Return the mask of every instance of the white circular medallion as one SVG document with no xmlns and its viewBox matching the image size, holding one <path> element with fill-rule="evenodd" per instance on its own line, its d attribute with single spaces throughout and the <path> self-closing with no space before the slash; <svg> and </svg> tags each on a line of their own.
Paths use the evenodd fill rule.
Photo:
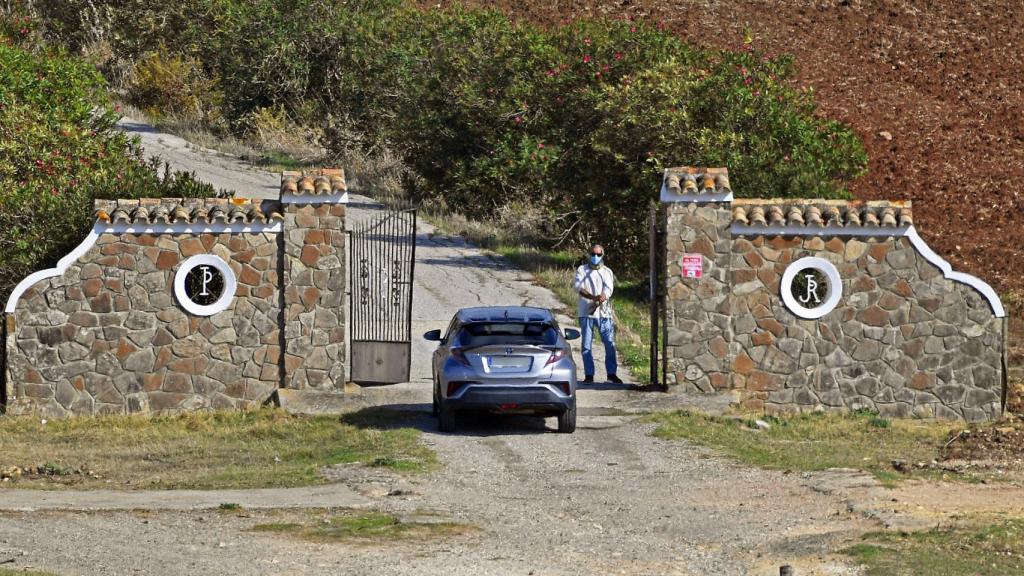
<svg viewBox="0 0 1024 576">
<path fill-rule="evenodd" d="M 838 304 L 842 296 L 842 281 L 837 268 L 829 261 L 816 257 L 804 257 L 789 265 L 783 274 L 780 287 L 781 296 L 786 307 L 798 317 L 806 319 L 818 319 L 832 311 Z"/>
<path fill-rule="evenodd" d="M 179 304 L 187 311 L 198 316 L 210 316 L 228 308 L 235 294 L 237 287 L 237 280 L 232 270 L 224 260 L 212 254 L 200 254 L 189 258 L 180 265 L 174 280 L 174 291 Z"/>
</svg>

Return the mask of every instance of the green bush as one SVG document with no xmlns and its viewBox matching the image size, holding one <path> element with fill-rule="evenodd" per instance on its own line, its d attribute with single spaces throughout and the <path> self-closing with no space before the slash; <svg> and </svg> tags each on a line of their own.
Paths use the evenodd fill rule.
<svg viewBox="0 0 1024 576">
<path fill-rule="evenodd" d="M 167 47 L 162 45 L 155 50 L 144 55 L 134 67 L 127 83 L 125 94 L 128 102 L 143 109 L 152 116 L 157 117 L 168 114 L 205 120 L 209 124 L 217 124 L 223 95 L 219 92 L 217 82 L 206 76 L 201 63 L 194 58 L 169 53 Z"/>
<path fill-rule="evenodd" d="M 683 165 L 727 166 L 739 196 L 846 197 L 845 183 L 864 172 L 867 158 L 858 139 L 847 126 L 816 117 L 812 92 L 794 88 L 792 60 L 764 56 L 749 45 L 738 51 L 701 50 L 650 25 L 624 20 L 584 20 L 550 30 L 513 22 L 499 12 L 457 8 L 421 10 L 399 0 L 194 0 L 146 2 L 137 19 L 111 0 L 69 0 L 56 9 L 44 1 L 43 14 L 60 22 L 47 29 L 79 41 L 88 34 L 68 16 L 68 4 L 102 5 L 112 38 L 134 37 L 145 22 L 147 39 L 119 44 L 129 57 L 139 57 L 159 41 L 202 63 L 206 77 L 218 79 L 224 116 L 234 131 L 243 132 L 253 114 L 262 109 L 282 110 L 290 119 L 322 130 L 322 145 L 337 153 L 357 146 L 369 153 L 385 148 L 397 152 L 411 171 L 409 194 L 479 218 L 490 218 L 511 206 L 527 204 L 546 215 L 552 242 L 584 243 L 599 239 L 620 257 L 630 253 L 629 269 L 645 268 L 647 206 L 656 196 L 664 167 Z"/>
<path fill-rule="evenodd" d="M 46 51 L 33 42 L 24 41 L 30 34 L 10 35 L 11 21 L 25 22 L 22 15 L 0 14 L 0 191 L 0 268 L 0 301 L 5 300 L 13 286 L 32 271 L 51 265 L 83 239 L 91 224 L 92 203 L 95 198 L 135 198 L 145 196 L 208 196 L 214 192 L 209 186 L 198 183 L 186 174 L 174 174 L 159 179 L 155 163 L 143 161 L 140 149 L 115 127 L 117 116 L 109 103 L 103 78 L 84 62 L 60 53 Z"/>
</svg>

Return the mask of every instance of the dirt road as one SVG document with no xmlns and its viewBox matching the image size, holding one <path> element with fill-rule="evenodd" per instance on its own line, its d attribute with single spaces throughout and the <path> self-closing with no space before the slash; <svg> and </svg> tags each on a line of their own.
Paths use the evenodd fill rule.
<svg viewBox="0 0 1024 576">
<path fill-rule="evenodd" d="M 315 490 L 303 493 L 300 507 L 294 494 L 272 494 L 243 513 L 216 511 L 217 495 L 203 494 L 206 510 L 180 510 L 195 499 L 189 495 L 133 496 L 143 510 L 79 505 L 87 496 L 60 495 L 62 510 L 20 511 L 25 502 L 0 491 L 0 555 L 0 562 L 18 568 L 32 566 L 63 574 L 101 575 L 114 574 L 443 574 L 447 576 L 487 574 L 557 575 L 568 574 L 777 574 L 779 564 L 792 564 L 800 575 L 857 573 L 830 553 L 849 544 L 856 535 L 880 524 L 850 511 L 841 493 L 813 490 L 811 478 L 744 467 L 689 444 L 657 440 L 635 411 L 676 406 L 693 400 L 603 385 L 581 391 L 579 428 L 573 436 L 554 433 L 551 421 L 524 417 L 463 419 L 457 434 L 438 434 L 429 414 L 429 345 L 415 347 L 413 381 L 380 393 L 381 402 L 403 408 L 392 415 L 396 425 L 422 428 L 425 442 L 439 453 L 440 469 L 428 474 L 404 477 L 361 466 L 342 466 L 326 471 L 350 505 L 408 516 L 443 518 L 474 527 L 463 536 L 370 544 L 311 544 L 286 535 L 250 532 L 253 526 L 303 514 L 298 508 L 337 507 L 338 499 L 320 498 Z M 465 305 L 510 303 L 560 307 L 553 294 L 532 284 L 528 276 L 456 239 L 434 236 L 424 225 L 416 264 L 415 331 L 443 327 L 454 310 Z M 277 177 L 204 152 L 194 153 L 175 139 L 145 132 L 144 145 L 204 177 L 212 162 L 224 188 L 236 170 L 249 189 L 239 195 L 274 194 Z M 350 218 L 366 218 L 374 208 L 357 197 L 349 211 Z M 236 502 L 239 496 L 225 492 L 223 502 Z"/>
</svg>

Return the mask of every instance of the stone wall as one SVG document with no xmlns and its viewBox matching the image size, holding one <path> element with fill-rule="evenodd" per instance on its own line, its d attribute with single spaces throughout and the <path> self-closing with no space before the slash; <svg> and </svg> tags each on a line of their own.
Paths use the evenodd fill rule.
<svg viewBox="0 0 1024 576">
<path fill-rule="evenodd" d="M 1002 414 L 1004 326 L 1001 304 L 968 282 L 987 288 L 983 283 L 939 268 L 943 262 L 921 246 L 909 218 L 909 205 L 899 205 L 907 221 L 866 231 L 846 220 L 845 228 L 828 223 L 808 227 L 803 217 L 812 219 L 834 207 L 871 222 L 890 209 L 832 202 L 810 210 L 811 201 L 765 202 L 767 206 L 783 206 L 784 220 L 753 225 L 735 210 L 743 202 L 666 202 L 666 296 L 668 382 L 696 392 L 727 391 L 746 409 L 780 412 L 820 409 L 874 409 L 886 416 L 988 419 Z M 805 319 L 793 313 L 781 299 L 781 277 L 791 263 L 808 256 L 825 259 L 836 267 L 842 280 L 842 296 L 837 306 L 819 319 Z M 684 253 L 703 255 L 704 271 L 701 279 L 681 277 L 680 261 Z"/>
<path fill-rule="evenodd" d="M 181 237 L 177 235 L 102 234 L 92 249 L 61 276 L 40 282 L 22 296 L 14 316 L 16 328 L 9 367 L 16 400 L 8 405 L 11 413 L 33 412 L 52 416 L 197 409 L 249 407 L 263 402 L 279 386 L 278 356 L 276 234 L 224 234 Z M 238 279 L 238 290 L 229 310 L 207 317 L 190 316 L 177 305 L 172 288 L 175 268 L 183 258 L 202 253 L 214 253 L 228 262 Z"/>
<path fill-rule="evenodd" d="M 289 373 L 284 386 L 291 388 L 343 389 L 345 381 L 345 312 L 343 306 L 345 283 L 345 256 L 344 205 L 331 205 L 292 204 L 285 207 L 284 268 L 287 281 L 285 318 L 286 364 Z"/>
<path fill-rule="evenodd" d="M 345 378 L 345 317 L 342 307 L 345 285 L 345 201 L 343 176 L 334 171 L 332 178 L 299 177 L 283 188 L 280 200 L 254 201 L 240 199 L 97 201 L 95 226 L 88 238 L 55 268 L 34 274 L 17 286 L 7 306 L 5 409 L 11 414 L 34 413 L 48 417 L 255 407 L 265 403 L 280 387 L 342 388 Z M 229 269 L 237 285 L 222 307 L 203 311 L 185 303 L 174 282 L 189 269 L 184 260 L 195 257 L 212 259 Z"/>
</svg>

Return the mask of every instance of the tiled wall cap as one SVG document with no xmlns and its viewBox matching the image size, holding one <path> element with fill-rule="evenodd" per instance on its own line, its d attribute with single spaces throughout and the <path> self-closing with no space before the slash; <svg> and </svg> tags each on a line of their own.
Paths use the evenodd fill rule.
<svg viewBox="0 0 1024 576">
<path fill-rule="evenodd" d="M 857 227 L 898 228 L 911 226 L 913 222 L 911 206 L 910 202 L 861 202 L 814 201 L 764 200 L 742 199 L 733 201 L 733 209 L 732 220 L 734 224 L 751 227 L 785 226 L 792 227 Z"/>
<path fill-rule="evenodd" d="M 140 200 L 96 200 L 95 205 L 95 219 L 99 222 L 109 224 L 154 224 L 263 223 L 284 219 L 275 203 L 256 200 L 236 199 L 144 199 Z M 269 213 L 264 212 L 264 207 L 268 207 Z"/>
<path fill-rule="evenodd" d="M 282 194 L 303 195 L 339 195 L 348 191 L 343 169 L 322 169 L 303 172 L 293 171 L 286 171 L 281 173 L 281 186 L 280 190 Z"/>
<path fill-rule="evenodd" d="M 727 169 L 723 168 L 712 168 L 681 167 L 677 168 L 670 168 L 666 171 L 665 182 L 666 187 L 670 193 L 677 195 L 724 194 L 731 193 Z"/>
</svg>

